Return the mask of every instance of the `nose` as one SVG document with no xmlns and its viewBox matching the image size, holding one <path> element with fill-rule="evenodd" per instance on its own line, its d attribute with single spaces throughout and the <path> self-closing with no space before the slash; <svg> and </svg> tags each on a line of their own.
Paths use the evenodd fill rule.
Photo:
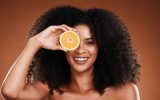
<svg viewBox="0 0 160 100">
<path fill-rule="evenodd" d="M 86 48 L 85 47 L 81 42 L 78 47 L 75 51 L 75 53 L 80 54 L 82 54 L 86 52 Z"/>
</svg>

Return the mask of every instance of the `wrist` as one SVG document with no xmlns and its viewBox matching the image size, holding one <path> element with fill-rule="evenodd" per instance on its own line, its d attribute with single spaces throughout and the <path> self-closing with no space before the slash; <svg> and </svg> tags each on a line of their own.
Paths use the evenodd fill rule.
<svg viewBox="0 0 160 100">
<path fill-rule="evenodd" d="M 39 42 L 37 38 L 33 37 L 29 39 L 28 44 L 30 44 L 38 49 L 40 49 L 42 46 L 40 42 Z"/>
</svg>

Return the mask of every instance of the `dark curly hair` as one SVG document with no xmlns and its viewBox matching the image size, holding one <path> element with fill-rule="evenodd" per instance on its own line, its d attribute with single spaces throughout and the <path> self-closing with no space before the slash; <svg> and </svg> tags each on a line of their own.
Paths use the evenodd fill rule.
<svg viewBox="0 0 160 100">
<path fill-rule="evenodd" d="M 94 64 L 94 74 L 93 83 L 95 90 L 101 94 L 103 94 L 106 87 L 112 86 L 123 85 L 128 82 L 136 83 L 139 78 L 139 71 L 140 65 L 137 60 L 137 56 L 134 49 L 133 50 L 132 44 L 131 37 L 127 29 L 118 17 L 110 11 L 99 8 L 91 8 L 86 10 L 77 8 L 72 6 L 62 6 L 60 7 L 52 8 L 37 19 L 35 23 L 29 32 L 29 38 L 37 34 L 48 27 L 52 25 L 58 25 L 65 24 L 72 27 L 76 25 L 83 24 L 88 25 L 92 32 L 96 40 L 98 47 L 98 53 L 97 58 Z M 60 90 L 60 87 L 70 82 L 70 66 L 65 57 L 65 52 L 59 50 L 55 51 L 49 50 L 42 48 L 35 55 L 30 66 L 27 77 L 27 83 L 31 83 L 31 79 L 40 81 L 48 85 L 49 89 L 50 89 L 49 93 L 53 95 L 53 90 L 57 90 L 62 92 L 64 92 Z"/>
</svg>

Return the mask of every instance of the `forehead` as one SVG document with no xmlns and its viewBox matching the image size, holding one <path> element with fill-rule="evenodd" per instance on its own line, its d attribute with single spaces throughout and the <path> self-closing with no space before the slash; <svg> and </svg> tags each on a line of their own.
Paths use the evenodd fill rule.
<svg viewBox="0 0 160 100">
<path fill-rule="evenodd" d="M 72 27 L 75 28 L 77 32 L 81 39 L 82 38 L 91 38 L 92 36 L 90 29 L 87 25 L 82 24 Z"/>
</svg>

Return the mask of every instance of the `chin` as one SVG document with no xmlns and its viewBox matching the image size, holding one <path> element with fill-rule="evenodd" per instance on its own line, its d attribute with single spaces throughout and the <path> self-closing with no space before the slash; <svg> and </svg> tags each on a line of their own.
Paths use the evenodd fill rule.
<svg viewBox="0 0 160 100">
<path fill-rule="evenodd" d="M 81 73 L 89 71 L 93 69 L 93 67 L 92 66 L 82 65 L 72 65 L 71 68 L 72 66 L 71 70 L 76 72 Z"/>
</svg>

